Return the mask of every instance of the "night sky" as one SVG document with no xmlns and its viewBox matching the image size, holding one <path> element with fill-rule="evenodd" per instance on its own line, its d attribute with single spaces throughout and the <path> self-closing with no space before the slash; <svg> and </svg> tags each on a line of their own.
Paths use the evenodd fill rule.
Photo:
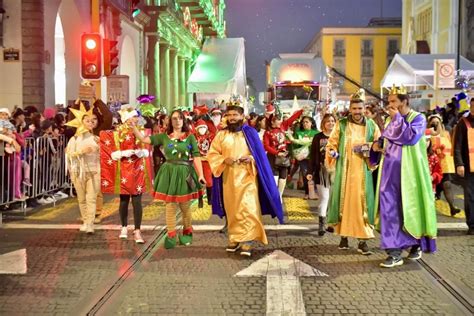
<svg viewBox="0 0 474 316">
<path fill-rule="evenodd" d="M 383 3 L 383 17 L 401 17 L 402 1 L 398 0 L 226 0 L 226 9 L 227 37 L 241 37 L 245 38 L 247 76 L 252 79 L 258 91 L 263 91 L 265 87 L 265 60 L 269 61 L 280 53 L 288 53 L 301 52 L 309 42 L 322 27 L 345 27 L 366 26 L 372 17 L 380 17 Z"/>
</svg>

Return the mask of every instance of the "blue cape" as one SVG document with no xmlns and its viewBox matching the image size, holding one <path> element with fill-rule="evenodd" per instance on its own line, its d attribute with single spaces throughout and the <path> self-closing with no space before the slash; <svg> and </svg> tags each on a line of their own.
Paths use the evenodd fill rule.
<svg viewBox="0 0 474 316">
<path fill-rule="evenodd" d="M 256 164 L 257 172 L 259 198 L 262 215 L 270 215 L 278 218 L 280 224 L 283 224 L 283 212 L 278 189 L 275 182 L 269 162 L 264 150 L 263 145 L 255 129 L 247 125 L 242 125 L 242 131 L 245 137 L 247 144 Z M 212 213 L 221 217 L 225 216 L 225 210 L 223 200 L 223 185 L 222 176 L 218 177 L 213 177 L 212 198 Z"/>
</svg>

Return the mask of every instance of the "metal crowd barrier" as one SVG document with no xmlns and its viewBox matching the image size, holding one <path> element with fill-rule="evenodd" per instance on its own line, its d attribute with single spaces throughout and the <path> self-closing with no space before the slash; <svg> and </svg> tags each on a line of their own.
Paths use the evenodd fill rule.
<svg viewBox="0 0 474 316">
<path fill-rule="evenodd" d="M 71 195 L 72 186 L 66 167 L 65 149 L 67 144 L 67 140 L 63 134 L 56 138 L 47 137 L 29 138 L 25 138 L 25 142 L 20 153 L 8 153 L 0 149 L 0 166 L 2 171 L 0 178 L 0 206 L 2 207 L 15 203 L 20 203 L 21 210 L 26 214 L 26 200 L 34 198 L 52 198 L 54 205 L 56 200 L 53 194 L 60 190 L 68 189 Z"/>
</svg>

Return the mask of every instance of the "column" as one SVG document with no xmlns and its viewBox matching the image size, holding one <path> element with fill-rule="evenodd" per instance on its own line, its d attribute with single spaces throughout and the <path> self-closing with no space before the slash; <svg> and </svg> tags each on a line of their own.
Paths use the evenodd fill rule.
<svg viewBox="0 0 474 316">
<path fill-rule="evenodd" d="M 161 102 L 160 91 L 160 48 L 159 37 L 156 35 L 148 35 L 148 48 L 147 57 L 148 71 L 147 75 L 148 85 L 148 94 L 153 95 L 157 98 L 153 102 L 153 104 L 157 105 Z"/>
<path fill-rule="evenodd" d="M 178 61 L 177 50 L 171 47 L 170 52 L 170 101 L 170 105 L 174 108 L 182 104 L 177 104 L 179 103 L 178 98 Z"/>
<path fill-rule="evenodd" d="M 179 75 L 178 78 L 179 82 L 178 86 L 179 90 L 178 97 L 180 106 L 181 105 L 188 105 L 186 101 L 186 90 L 187 85 L 186 74 L 186 70 L 185 59 L 182 57 L 178 57 L 178 71 Z"/>
<path fill-rule="evenodd" d="M 187 83 L 190 77 L 191 73 L 191 60 L 186 60 L 185 63 L 185 82 Z M 187 106 L 192 107 L 193 105 L 193 98 L 192 94 L 188 93 L 187 92 L 187 88 L 186 91 L 185 96 L 186 94 L 185 102 Z"/>
<path fill-rule="evenodd" d="M 170 98 L 170 74 L 169 45 L 166 43 L 160 43 L 160 84 L 160 94 L 161 98 L 160 102 L 169 112 L 172 108 Z"/>
</svg>

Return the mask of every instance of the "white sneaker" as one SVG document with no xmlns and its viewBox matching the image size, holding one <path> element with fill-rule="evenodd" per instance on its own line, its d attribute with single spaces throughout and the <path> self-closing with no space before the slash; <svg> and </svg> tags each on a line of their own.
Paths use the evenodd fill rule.
<svg viewBox="0 0 474 316">
<path fill-rule="evenodd" d="M 41 197 L 43 198 L 38 199 L 37 202 L 42 205 L 47 204 L 48 204 L 48 203 L 45 198 Z"/>
<path fill-rule="evenodd" d="M 136 243 L 139 244 L 144 244 L 145 242 L 143 238 L 142 237 L 140 230 L 135 230 L 134 233 L 134 238 Z"/>
<path fill-rule="evenodd" d="M 87 223 L 86 225 L 85 223 L 81 225 L 79 229 L 79 231 L 84 232 L 87 230 Z"/>
<path fill-rule="evenodd" d="M 55 193 L 54 196 L 60 198 L 68 198 L 68 195 L 61 191 L 59 191 Z"/>
<path fill-rule="evenodd" d="M 127 233 L 128 233 L 127 231 L 127 227 L 122 227 L 121 230 L 119 237 L 121 239 L 126 239 L 128 238 Z"/>
<path fill-rule="evenodd" d="M 86 227 L 86 233 L 89 234 L 93 234 L 94 232 L 94 225 L 92 224 L 87 224 Z"/>
<path fill-rule="evenodd" d="M 55 199 L 51 197 L 48 197 L 44 199 L 46 202 L 46 204 L 54 203 L 55 201 Z"/>
</svg>

